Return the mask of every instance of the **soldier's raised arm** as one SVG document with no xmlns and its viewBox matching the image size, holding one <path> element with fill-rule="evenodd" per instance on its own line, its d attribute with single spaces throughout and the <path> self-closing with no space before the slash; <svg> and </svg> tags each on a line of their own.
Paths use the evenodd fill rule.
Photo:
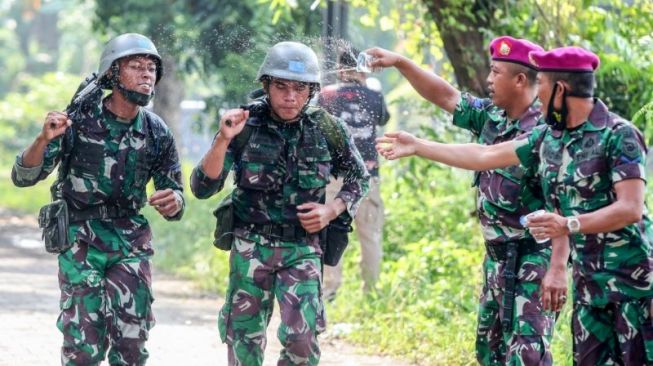
<svg viewBox="0 0 653 366">
<path fill-rule="evenodd" d="M 65 112 L 52 111 L 47 114 L 44 122 L 42 130 L 33 141 L 22 153 L 18 154 L 16 161 L 13 167 L 11 176 L 14 184 L 20 187 L 31 186 L 44 179 L 53 171 L 61 157 L 62 150 L 62 137 L 66 130 L 72 123 Z"/>
<path fill-rule="evenodd" d="M 191 174 L 190 183 L 191 190 L 194 195 L 201 199 L 207 198 L 218 192 L 222 189 L 226 178 L 233 165 L 233 155 L 229 149 L 230 142 L 243 130 L 246 121 L 249 117 L 249 111 L 241 109 L 233 109 L 226 112 L 221 118 L 219 131 L 216 135 L 209 149 L 200 162 L 194 169 Z"/>
<path fill-rule="evenodd" d="M 364 51 L 373 57 L 370 63 L 371 68 L 388 67 L 395 67 L 410 83 L 421 96 L 452 114 L 461 97 L 461 92 L 436 74 L 420 67 L 411 60 L 404 56 L 381 48 L 376 47 Z"/>
</svg>

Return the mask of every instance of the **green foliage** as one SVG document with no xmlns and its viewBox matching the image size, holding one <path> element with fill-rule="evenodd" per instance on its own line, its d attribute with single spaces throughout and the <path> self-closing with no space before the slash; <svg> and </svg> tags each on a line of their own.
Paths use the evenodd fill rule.
<svg viewBox="0 0 653 366">
<path fill-rule="evenodd" d="M 472 192 L 465 183 L 471 179 L 465 174 L 418 159 L 408 159 L 398 163 L 388 164 L 382 170 L 383 181 L 381 186 L 386 208 L 386 224 L 384 228 L 384 259 L 382 273 L 375 292 L 366 295 L 361 292 L 357 264 L 359 254 L 357 242 L 353 244 L 354 251 L 346 252 L 345 273 L 357 279 L 345 283 L 336 301 L 329 313 L 332 327 L 336 323 L 354 323 L 353 331 L 347 338 L 368 347 L 373 351 L 398 355 L 424 365 L 440 364 L 455 365 L 473 364 L 474 359 L 473 346 L 476 311 L 476 298 L 481 277 L 479 273 L 483 250 L 479 235 L 469 235 L 480 231 L 472 214 L 474 205 Z"/>
<path fill-rule="evenodd" d="M 646 141 L 647 146 L 653 145 L 653 137 L 651 133 L 653 130 L 653 100 L 652 100 L 633 115 L 633 122 L 643 130 L 645 131 L 649 131 Z"/>
<path fill-rule="evenodd" d="M 21 79 L 16 87 L 16 91 L 7 94 L 4 99 L 0 101 L 0 150 L 1 154 L 0 163 L 4 164 L 13 163 L 13 156 L 29 145 L 41 130 L 47 111 L 60 111 L 64 109 L 81 81 L 80 77 L 59 73 L 48 73 L 40 77 L 26 76 Z"/>
<path fill-rule="evenodd" d="M 0 70 L 4 70 L 0 75 L 0 96 L 3 96 L 7 92 L 20 71 L 24 68 L 25 64 L 24 58 L 19 51 L 18 41 L 15 32 L 10 28 L 11 20 L 0 17 L 0 21 L 4 20 L 6 25 L 0 28 Z"/>
<path fill-rule="evenodd" d="M 320 31 L 320 13 L 312 11 L 307 7 L 286 7 L 284 2 L 273 2 L 253 0 L 226 0 L 222 1 L 204 0 L 183 1 L 179 0 L 167 0 L 164 7 L 160 1 L 150 0 L 146 1 L 136 0 L 123 1 L 97 0 L 94 23 L 95 29 L 106 35 L 116 35 L 127 30 L 142 33 L 152 38 L 160 53 L 173 56 L 180 72 L 179 76 L 185 79 L 195 98 L 206 98 L 208 114 L 215 115 L 220 108 L 229 108 L 245 102 L 250 91 L 261 86 L 254 82 L 256 73 L 268 47 L 281 40 L 304 40 L 316 37 Z"/>
<path fill-rule="evenodd" d="M 38 215 L 39 208 L 50 201 L 50 193 L 49 188 L 53 181 L 53 176 L 32 187 L 20 188 L 14 186 L 10 178 L 11 169 L 15 155 L 11 155 L 10 163 L 4 162 L 0 163 L 0 206 L 4 208 L 8 208 L 27 214 Z"/>
<path fill-rule="evenodd" d="M 653 3 L 646 0 L 627 2 L 615 0 L 603 1 L 584 1 L 578 0 L 568 1 L 557 0 L 548 2 L 534 1 L 509 1 L 495 13 L 496 24 L 491 28 L 491 35 L 509 34 L 532 40 L 541 44 L 546 49 L 571 45 L 584 47 L 596 53 L 601 58 L 601 65 L 597 72 L 597 85 L 596 96 L 604 100 L 612 111 L 628 119 L 632 118 L 641 107 L 653 99 L 653 90 L 648 87 L 653 81 L 653 63 L 650 56 L 653 51 L 653 38 L 651 24 L 653 24 Z M 644 130 L 646 125 L 637 125 Z"/>
</svg>

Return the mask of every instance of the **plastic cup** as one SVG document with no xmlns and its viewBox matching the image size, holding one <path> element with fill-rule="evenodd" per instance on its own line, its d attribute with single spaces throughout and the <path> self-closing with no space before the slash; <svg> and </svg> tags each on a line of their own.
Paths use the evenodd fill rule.
<svg viewBox="0 0 653 366">
<path fill-rule="evenodd" d="M 530 213 L 526 215 L 521 216 L 519 220 L 520 224 L 522 224 L 523 227 L 528 228 L 528 220 L 531 218 L 538 216 L 547 212 L 547 211 L 541 209 Z M 550 240 L 550 238 L 546 238 L 536 239 L 533 235 L 533 237 L 537 243 L 544 243 Z"/>
<path fill-rule="evenodd" d="M 358 55 L 357 60 L 356 71 L 358 72 L 367 73 L 371 73 L 372 71 L 370 65 L 372 58 L 373 57 L 365 52 L 360 52 Z"/>
</svg>

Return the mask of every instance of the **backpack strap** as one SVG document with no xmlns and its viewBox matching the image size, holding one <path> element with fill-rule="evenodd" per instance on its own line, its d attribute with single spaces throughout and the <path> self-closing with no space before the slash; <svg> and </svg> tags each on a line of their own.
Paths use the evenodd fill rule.
<svg viewBox="0 0 653 366">
<path fill-rule="evenodd" d="M 51 186 L 50 189 L 52 200 L 63 199 L 63 184 L 70 170 L 70 161 L 72 157 L 74 145 L 74 141 L 77 134 L 77 124 L 73 123 L 65 132 L 62 137 L 61 144 L 61 148 L 63 152 L 58 170 L 56 179 Z"/>
<path fill-rule="evenodd" d="M 336 156 L 344 150 L 348 138 L 345 132 L 343 124 L 321 107 L 314 106 L 310 106 L 307 111 L 308 116 L 318 128 L 325 138 L 329 147 L 330 152 L 332 156 Z"/>
<path fill-rule="evenodd" d="M 235 137 L 233 141 L 235 150 L 239 155 L 243 150 L 248 141 L 252 134 L 255 127 L 247 123 L 246 123 L 242 131 Z"/>
</svg>

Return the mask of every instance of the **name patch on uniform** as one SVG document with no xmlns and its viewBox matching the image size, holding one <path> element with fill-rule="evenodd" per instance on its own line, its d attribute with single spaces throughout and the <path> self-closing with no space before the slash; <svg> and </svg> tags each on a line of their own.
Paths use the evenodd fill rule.
<svg viewBox="0 0 653 366">
<path fill-rule="evenodd" d="M 288 70 L 294 72 L 301 73 L 305 72 L 305 66 L 304 62 L 298 61 L 289 61 L 288 66 Z"/>
</svg>

